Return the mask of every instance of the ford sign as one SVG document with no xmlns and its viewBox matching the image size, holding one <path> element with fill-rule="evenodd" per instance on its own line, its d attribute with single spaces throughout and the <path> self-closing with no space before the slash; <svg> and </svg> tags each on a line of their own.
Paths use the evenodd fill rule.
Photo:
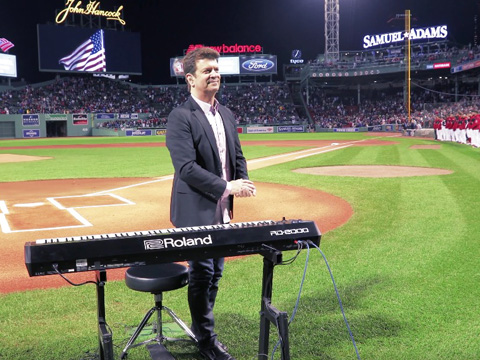
<svg viewBox="0 0 480 360">
<path fill-rule="evenodd" d="M 255 58 L 246 61 L 241 64 L 242 68 L 248 71 L 261 72 L 266 72 L 274 68 L 275 67 L 275 63 L 274 62 L 267 59 Z"/>
</svg>

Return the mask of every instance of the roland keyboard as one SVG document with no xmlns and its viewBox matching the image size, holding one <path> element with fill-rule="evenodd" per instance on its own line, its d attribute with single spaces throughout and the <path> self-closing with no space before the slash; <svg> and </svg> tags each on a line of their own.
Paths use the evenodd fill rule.
<svg viewBox="0 0 480 360">
<path fill-rule="evenodd" d="M 227 224 L 117 233 L 72 237 L 44 239 L 25 243 L 25 263 L 30 276 L 40 276 L 61 273 L 68 273 L 101 270 L 149 264 L 234 256 L 262 253 L 269 248 L 280 251 L 298 249 L 297 240 L 309 240 L 319 246 L 321 235 L 314 221 L 294 220 L 285 220 L 279 221 L 265 220 L 258 221 Z"/>
</svg>

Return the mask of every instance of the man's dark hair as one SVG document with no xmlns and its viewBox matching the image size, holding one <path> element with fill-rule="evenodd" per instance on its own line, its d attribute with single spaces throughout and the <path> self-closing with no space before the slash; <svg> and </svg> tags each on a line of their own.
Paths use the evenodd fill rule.
<svg viewBox="0 0 480 360">
<path fill-rule="evenodd" d="M 183 60 L 183 69 L 185 75 L 189 73 L 194 75 L 196 70 L 196 61 L 203 59 L 207 59 L 218 60 L 220 54 L 215 50 L 211 48 L 207 47 L 202 47 L 191 51 L 187 53 Z"/>
</svg>

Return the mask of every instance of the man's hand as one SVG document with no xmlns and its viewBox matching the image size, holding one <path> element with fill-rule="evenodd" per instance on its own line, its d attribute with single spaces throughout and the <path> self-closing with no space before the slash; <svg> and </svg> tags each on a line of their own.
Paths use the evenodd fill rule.
<svg viewBox="0 0 480 360">
<path fill-rule="evenodd" d="M 252 181 L 244 179 L 240 179 L 236 180 L 229 181 L 232 186 L 230 194 L 235 196 L 238 197 L 247 197 L 256 196 L 256 188 Z"/>
</svg>

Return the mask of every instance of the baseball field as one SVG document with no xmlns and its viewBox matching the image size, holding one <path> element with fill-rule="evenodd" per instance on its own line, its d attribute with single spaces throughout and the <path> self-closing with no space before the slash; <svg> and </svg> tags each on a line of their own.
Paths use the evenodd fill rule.
<svg viewBox="0 0 480 360">
<path fill-rule="evenodd" d="M 273 304 L 290 315 L 289 337 L 292 359 L 480 359 L 480 269 L 480 221 L 480 150 L 464 145 L 383 133 L 313 134 L 240 135 L 251 178 L 257 186 L 257 197 L 236 199 L 234 222 L 261 220 L 300 219 L 315 221 L 322 233 L 320 248 L 328 263 L 317 249 L 304 250 L 292 261 L 275 269 Z M 139 138 L 66 138 L 23 140 L 0 140 L 0 359 L 98 360 L 95 285 L 72 286 L 57 275 L 29 277 L 24 264 L 23 247 L 26 242 L 38 239 L 169 228 L 169 201 L 173 168 L 162 136 Z M 281 358 L 276 346 L 278 335 L 272 329 L 269 356 L 258 355 L 259 310 L 261 298 L 262 258 L 258 255 L 228 259 L 216 306 L 216 318 L 218 335 L 238 360 Z M 125 269 L 108 270 L 106 289 L 106 319 L 113 332 L 115 353 L 119 355 L 131 332 L 154 302 L 152 295 L 129 290 L 123 281 Z M 165 294 L 164 302 L 188 323 L 189 319 L 185 288 Z M 193 345 L 173 344 L 170 349 L 178 360 L 201 359 Z M 94 273 L 86 272 L 67 276 L 75 283 L 94 280 Z M 149 359 L 149 353 L 140 346 L 129 353 L 129 359 Z M 284 258 L 294 257 L 288 251 Z"/>
</svg>

